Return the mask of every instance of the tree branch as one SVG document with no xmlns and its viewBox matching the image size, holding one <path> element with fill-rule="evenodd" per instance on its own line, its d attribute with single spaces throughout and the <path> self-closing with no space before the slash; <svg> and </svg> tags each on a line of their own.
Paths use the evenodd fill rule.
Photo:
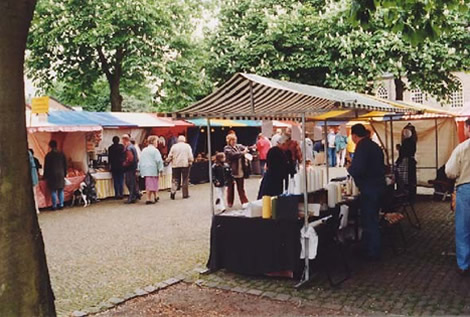
<svg viewBox="0 0 470 317">
<path fill-rule="evenodd" d="M 112 80 L 112 75 L 109 68 L 109 65 L 103 52 L 101 47 L 97 49 L 99 57 L 101 63 L 101 67 L 107 78 L 110 83 Z"/>
</svg>

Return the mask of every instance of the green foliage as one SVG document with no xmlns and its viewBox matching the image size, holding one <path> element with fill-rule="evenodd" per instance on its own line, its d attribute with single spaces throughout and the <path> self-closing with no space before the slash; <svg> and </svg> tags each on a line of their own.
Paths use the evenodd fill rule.
<svg viewBox="0 0 470 317">
<path fill-rule="evenodd" d="M 457 12 L 464 16 L 469 12 L 470 2 L 463 0 L 352 0 L 352 4 L 350 10 L 350 16 L 353 23 L 362 25 L 366 29 L 370 27 L 374 19 L 377 12 L 384 12 L 383 16 L 386 26 L 394 32 L 401 34 L 405 40 L 415 45 L 427 39 L 436 40 L 442 32 L 447 33 L 452 32 L 453 22 L 452 12 Z"/>
<path fill-rule="evenodd" d="M 68 98 L 64 100 L 105 110 L 110 101 L 104 102 L 103 97 L 106 93 L 119 92 L 122 87 L 127 95 L 134 89 L 124 89 L 128 86 L 145 86 L 152 83 L 147 79 L 167 76 L 166 67 L 175 63 L 173 56 L 180 56 L 179 47 L 181 39 L 187 38 L 193 29 L 192 18 L 198 14 L 200 9 L 198 1 L 184 0 L 177 1 L 167 0 L 101 0 L 97 1 L 87 0 L 39 0 L 34 21 L 32 25 L 28 42 L 29 55 L 27 61 L 28 73 L 43 90 L 49 91 L 58 85 L 62 88 L 61 93 Z M 102 85 L 103 77 L 108 83 L 107 91 Z"/>
<path fill-rule="evenodd" d="M 341 89 L 369 92 L 374 88 L 374 82 L 385 73 L 391 73 L 397 78 L 407 75 L 412 87 L 416 86 L 433 95 L 443 97 L 455 88 L 451 71 L 469 69 L 469 59 L 470 35 L 466 28 L 465 21 L 461 15 L 454 13 L 451 22 L 452 32 L 443 34 L 434 41 L 427 39 L 417 45 L 413 45 L 391 30 L 385 21 L 386 11 L 377 11 L 367 30 L 355 26 L 348 17 L 352 5 L 348 2 L 336 2 L 323 8 L 308 2 L 284 2 L 280 5 L 267 0 L 233 0 L 224 2 L 221 12 L 220 24 L 214 35 L 210 36 L 211 54 L 211 61 L 208 67 L 210 75 L 218 82 L 224 81 L 237 72 L 249 72 L 276 78 Z"/>
</svg>

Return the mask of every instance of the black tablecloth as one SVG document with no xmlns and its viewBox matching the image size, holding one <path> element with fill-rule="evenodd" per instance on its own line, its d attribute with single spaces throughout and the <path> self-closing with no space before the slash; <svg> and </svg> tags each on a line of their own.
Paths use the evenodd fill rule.
<svg viewBox="0 0 470 317">
<path fill-rule="evenodd" d="M 300 262 L 299 258 L 301 249 L 300 238 L 300 230 L 302 226 L 302 221 L 273 220 L 272 219 L 233 217 L 227 216 L 214 216 L 212 221 L 211 234 L 211 246 L 210 255 L 207 267 L 212 270 L 224 268 L 236 273 L 249 274 L 255 275 L 273 272 L 288 271 L 298 272 L 300 268 Z"/>
<path fill-rule="evenodd" d="M 196 162 L 192 164 L 190 171 L 189 179 L 192 184 L 196 184 L 209 182 L 209 167 L 208 162 Z"/>
</svg>

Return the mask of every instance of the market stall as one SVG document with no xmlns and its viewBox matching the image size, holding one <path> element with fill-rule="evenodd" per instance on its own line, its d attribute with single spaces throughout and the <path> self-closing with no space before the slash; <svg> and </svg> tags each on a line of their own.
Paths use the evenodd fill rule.
<svg viewBox="0 0 470 317">
<path fill-rule="evenodd" d="M 207 118 L 207 136 L 209 153 L 211 153 L 211 125 L 212 119 L 229 119 L 286 120 L 302 120 L 302 134 L 306 135 L 306 120 L 317 120 L 326 121 L 330 119 L 346 121 L 374 112 L 393 114 L 405 112 L 414 112 L 414 109 L 403 107 L 395 107 L 381 101 L 356 93 L 311 86 L 270 79 L 250 74 L 236 74 L 216 91 L 195 104 L 171 115 L 177 118 Z M 300 202 L 304 201 L 303 226 L 299 233 L 303 237 L 300 241 L 304 246 L 303 258 L 304 266 L 302 277 L 298 287 L 310 280 L 310 261 L 311 257 L 309 243 L 315 243 L 315 237 L 310 235 L 311 231 L 331 219 L 338 219 L 336 212 L 336 217 L 315 212 L 315 208 L 310 209 L 311 195 L 323 190 L 325 182 L 327 185 L 329 206 L 321 207 L 322 211 L 338 210 L 338 204 L 343 199 L 342 184 L 331 184 L 327 167 L 325 176 L 320 176 L 318 171 L 309 172 L 306 165 L 302 165 L 293 185 L 296 191 L 302 191 Z M 262 219 L 247 219 L 256 227 L 257 222 L 264 223 L 272 219 L 272 208 L 276 208 L 276 213 L 286 213 L 297 208 L 282 208 L 272 202 L 276 197 L 264 196 L 262 203 Z M 253 214 L 253 209 L 244 211 L 236 212 L 226 218 L 226 222 L 239 222 L 238 217 L 250 218 Z M 211 232 L 211 247 L 215 239 L 220 239 L 218 234 Z M 215 211 L 213 204 L 214 198 L 211 190 L 211 203 L 213 215 Z M 281 243 L 276 248 L 282 254 Z M 324 206 L 326 202 L 312 201 Z M 275 222 L 282 223 L 283 219 L 276 218 Z M 219 218 L 213 217 L 213 225 Z M 239 273 L 250 273 L 240 269 Z M 268 236 L 275 240 L 275 234 Z M 242 255 L 249 260 L 249 254 Z M 260 214 L 256 214 L 253 218 L 259 218 Z M 298 227 L 290 229 L 298 232 Z M 314 219 L 320 216 L 326 216 L 321 219 Z M 305 162 L 305 144 L 303 150 Z M 268 274 L 273 272 L 256 272 Z M 211 260 L 212 253 L 217 251 L 211 249 Z M 211 261 L 207 266 L 211 268 Z M 230 263 L 223 266 L 230 267 Z"/>
<path fill-rule="evenodd" d="M 145 145 L 146 138 L 153 133 L 153 129 L 157 128 L 162 129 L 171 129 L 175 127 L 173 123 L 166 119 L 157 117 L 156 115 L 144 113 L 126 113 L 122 112 L 110 113 L 100 113 L 96 112 L 91 114 L 100 120 L 103 127 L 103 135 L 102 140 L 96 148 L 96 155 L 99 159 L 98 162 L 103 162 L 96 167 L 93 175 L 96 180 L 96 185 L 98 196 L 101 199 L 115 196 L 112 175 L 108 170 L 108 166 L 104 162 L 107 162 L 107 149 L 112 143 L 112 139 L 115 135 L 120 137 L 124 134 L 129 134 L 135 141 L 137 146 L 141 148 Z M 171 188 L 171 166 L 165 166 L 162 175 L 159 179 L 159 188 L 162 190 Z M 125 188 L 125 194 L 127 194 L 127 188 Z"/>
<path fill-rule="evenodd" d="M 95 121 L 88 119 L 77 112 L 69 111 L 54 111 L 47 115 L 31 115 L 30 111 L 26 110 L 28 137 L 28 142 L 29 148 L 33 149 L 34 155 L 43 167 L 44 159 L 49 150 L 48 144 L 52 139 L 58 142 L 58 148 L 66 155 L 68 168 L 67 179 L 72 183 L 64 188 L 65 201 L 69 201 L 72 197 L 73 193 L 84 179 L 88 168 L 87 141 L 94 139 L 99 139 L 102 129 Z M 41 179 L 36 189 L 36 196 L 39 208 L 45 208 L 51 206 L 50 194 L 45 181 Z M 70 120 L 61 121 L 61 119 L 65 112 Z M 44 172 L 39 169 L 40 175 Z"/>
</svg>

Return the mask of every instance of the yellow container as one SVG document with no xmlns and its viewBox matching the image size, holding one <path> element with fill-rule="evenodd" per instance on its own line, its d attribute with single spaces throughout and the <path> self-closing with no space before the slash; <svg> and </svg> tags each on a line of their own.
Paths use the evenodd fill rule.
<svg viewBox="0 0 470 317">
<path fill-rule="evenodd" d="M 263 196 L 262 199 L 262 218 L 265 219 L 271 219 L 272 215 L 272 205 L 271 196 Z"/>
</svg>

